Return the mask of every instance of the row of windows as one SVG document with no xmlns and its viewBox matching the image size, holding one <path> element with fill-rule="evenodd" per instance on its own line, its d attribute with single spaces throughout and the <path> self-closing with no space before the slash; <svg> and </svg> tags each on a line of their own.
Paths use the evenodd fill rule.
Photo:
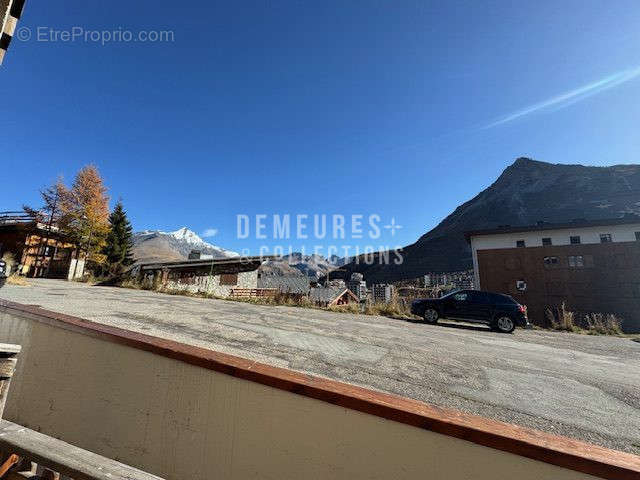
<svg viewBox="0 0 640 480">
<path fill-rule="evenodd" d="M 601 233 L 600 236 L 600 243 L 612 243 L 612 235 L 609 233 Z M 569 236 L 570 244 L 581 244 L 581 236 Z M 550 237 L 542 238 L 542 246 L 552 246 L 552 240 Z M 526 247 L 526 243 L 524 239 L 516 241 L 516 247 L 521 248 Z M 635 232 L 635 237 L 636 241 L 640 241 L 640 232 Z"/>
<path fill-rule="evenodd" d="M 572 255 L 567 257 L 567 261 L 566 265 L 570 268 L 582 268 L 586 266 L 592 266 L 593 261 L 593 257 L 589 255 L 585 256 L 583 255 Z M 548 256 L 543 258 L 545 268 L 551 268 L 555 267 L 560 266 L 560 261 L 558 257 L 554 256 Z"/>
</svg>

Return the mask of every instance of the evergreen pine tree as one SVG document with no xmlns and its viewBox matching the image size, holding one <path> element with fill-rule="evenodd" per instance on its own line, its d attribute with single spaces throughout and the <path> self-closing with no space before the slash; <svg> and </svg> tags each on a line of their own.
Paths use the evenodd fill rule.
<svg viewBox="0 0 640 480">
<path fill-rule="evenodd" d="M 109 221 L 110 229 L 107 235 L 104 251 L 108 268 L 112 273 L 119 273 L 124 267 L 133 264 L 133 258 L 132 252 L 133 242 L 133 238 L 132 227 L 120 200 L 118 202 L 113 211 L 109 216 Z"/>
</svg>

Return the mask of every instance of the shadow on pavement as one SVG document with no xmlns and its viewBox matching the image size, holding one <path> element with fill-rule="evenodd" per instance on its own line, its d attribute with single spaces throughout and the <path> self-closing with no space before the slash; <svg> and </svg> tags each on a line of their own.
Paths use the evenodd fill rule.
<svg viewBox="0 0 640 480">
<path fill-rule="evenodd" d="M 477 331 L 481 331 L 490 332 L 491 330 L 488 326 L 475 324 L 461 323 L 456 322 L 452 321 L 443 321 L 442 319 L 438 321 L 437 326 L 456 329 Z M 412 323 L 430 325 L 426 322 L 423 319 L 417 318 L 389 317 L 394 319 L 406 321 Z"/>
</svg>

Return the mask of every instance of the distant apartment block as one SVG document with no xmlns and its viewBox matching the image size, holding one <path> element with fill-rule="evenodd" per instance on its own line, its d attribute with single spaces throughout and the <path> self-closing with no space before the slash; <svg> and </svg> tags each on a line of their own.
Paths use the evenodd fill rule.
<svg viewBox="0 0 640 480">
<path fill-rule="evenodd" d="M 535 323 L 544 323 L 545 308 L 557 307 L 564 302 L 570 309 L 582 314 L 595 312 L 616 314 L 622 318 L 624 331 L 640 331 L 640 216 L 628 215 L 622 218 L 594 221 L 577 221 L 561 224 L 540 223 L 531 226 L 513 227 L 508 226 L 495 229 L 469 232 L 467 236 L 472 248 L 475 282 L 479 289 L 509 294 L 528 307 L 530 319 Z"/>
<path fill-rule="evenodd" d="M 366 282 L 365 282 L 361 273 L 352 273 L 350 280 L 346 284 L 347 288 L 361 301 L 366 300 L 368 292 Z"/>
<path fill-rule="evenodd" d="M 372 295 L 374 303 L 389 303 L 393 300 L 394 296 L 394 286 L 387 284 L 374 284 L 372 288 Z"/>
<path fill-rule="evenodd" d="M 464 270 L 466 271 L 446 272 L 432 272 L 425 274 L 423 278 L 424 286 L 428 288 L 431 287 L 447 286 L 459 289 L 470 289 L 474 288 L 474 277 L 473 270 Z"/>
</svg>

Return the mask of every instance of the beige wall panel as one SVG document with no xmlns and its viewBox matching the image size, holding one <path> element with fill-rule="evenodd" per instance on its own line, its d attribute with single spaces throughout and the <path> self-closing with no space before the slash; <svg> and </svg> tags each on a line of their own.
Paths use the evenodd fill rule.
<svg viewBox="0 0 640 480">
<path fill-rule="evenodd" d="M 574 480 L 594 477 L 338 406 L 195 366 L 152 353 L 52 326 L 0 310 L 0 342 L 17 343 L 25 346 L 13 381 L 6 413 L 8 419 L 94 452 L 120 461 L 172 480 L 249 479 L 405 479 L 426 478 L 433 480 L 516 478 L 520 480 Z"/>
</svg>

